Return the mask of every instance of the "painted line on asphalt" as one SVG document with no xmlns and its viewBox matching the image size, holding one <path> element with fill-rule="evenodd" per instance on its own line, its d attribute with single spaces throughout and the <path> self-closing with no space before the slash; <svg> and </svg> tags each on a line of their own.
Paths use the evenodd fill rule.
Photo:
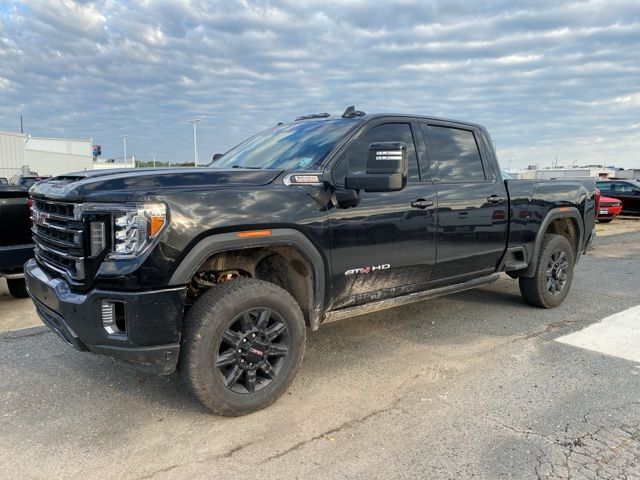
<svg viewBox="0 0 640 480">
<path fill-rule="evenodd" d="M 639 305 L 604 318 L 599 322 L 591 325 L 579 331 L 557 338 L 556 341 L 577 347 L 633 361 L 640 362 L 640 305 Z"/>
</svg>

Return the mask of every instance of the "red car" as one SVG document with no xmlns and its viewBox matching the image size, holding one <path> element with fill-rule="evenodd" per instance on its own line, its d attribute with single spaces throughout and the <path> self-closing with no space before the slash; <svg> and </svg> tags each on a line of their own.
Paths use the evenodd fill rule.
<svg viewBox="0 0 640 480">
<path fill-rule="evenodd" d="M 602 223 L 609 223 L 621 212 L 622 208 L 622 204 L 620 200 L 613 198 L 602 196 L 600 196 L 597 216 L 597 220 Z"/>
</svg>

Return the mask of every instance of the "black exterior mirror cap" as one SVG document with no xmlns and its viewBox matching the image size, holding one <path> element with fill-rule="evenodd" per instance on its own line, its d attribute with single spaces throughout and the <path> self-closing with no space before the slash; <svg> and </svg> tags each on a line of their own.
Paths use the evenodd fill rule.
<svg viewBox="0 0 640 480">
<path fill-rule="evenodd" d="M 403 142 L 377 142 L 369 144 L 369 150 L 401 150 L 406 151 L 406 144 Z"/>
</svg>

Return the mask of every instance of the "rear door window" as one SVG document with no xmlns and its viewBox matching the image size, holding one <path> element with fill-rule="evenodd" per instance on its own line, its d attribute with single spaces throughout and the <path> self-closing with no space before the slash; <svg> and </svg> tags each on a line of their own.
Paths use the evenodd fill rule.
<svg viewBox="0 0 640 480">
<path fill-rule="evenodd" d="M 439 182 L 484 182 L 487 178 L 476 139 L 472 131 L 457 128 L 422 124 L 423 133 L 427 141 L 427 153 L 431 164 L 437 166 Z"/>
</svg>

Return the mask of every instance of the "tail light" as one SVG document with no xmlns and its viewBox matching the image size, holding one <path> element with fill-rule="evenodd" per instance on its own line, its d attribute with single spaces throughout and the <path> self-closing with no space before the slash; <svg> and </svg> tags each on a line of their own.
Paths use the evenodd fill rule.
<svg viewBox="0 0 640 480">
<path fill-rule="evenodd" d="M 601 193 L 600 189 L 596 187 L 595 190 L 594 196 L 595 198 L 595 207 L 597 213 L 599 211 L 600 203 Z"/>
</svg>

